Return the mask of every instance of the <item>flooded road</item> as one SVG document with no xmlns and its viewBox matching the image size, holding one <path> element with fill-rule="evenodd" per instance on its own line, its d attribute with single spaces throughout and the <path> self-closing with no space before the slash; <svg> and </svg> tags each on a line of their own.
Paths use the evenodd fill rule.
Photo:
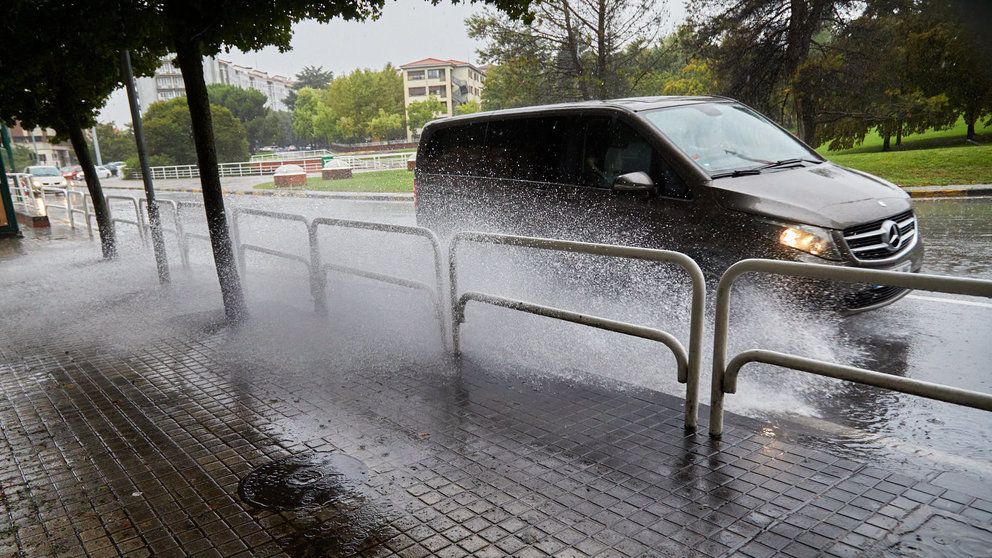
<svg viewBox="0 0 992 558">
<path fill-rule="evenodd" d="M 891 374 L 992 394 L 992 301 L 935 293 L 915 292 L 888 308 L 843 318 L 741 297 L 742 319 L 731 326 L 731 354 L 753 348 L 765 348 L 882 371 Z M 860 458 L 946 464 L 958 469 L 983 471 L 992 479 L 992 414 L 781 369 L 757 368 L 742 373 L 739 393 L 727 397 L 727 410 L 767 421 L 769 434 L 801 437 Z M 531 367 L 555 376 L 613 379 L 677 395 L 685 392 L 668 374 L 658 375 L 658 367 L 670 367 L 670 355 L 645 342 L 531 316 L 481 308 L 472 309 L 464 331 L 467 353 L 486 362 Z M 477 277 L 466 278 L 467 285 L 486 285 L 500 293 L 581 311 L 592 310 L 609 317 L 660 326 L 685 341 L 688 330 L 685 309 L 669 295 L 656 294 L 658 284 L 649 278 L 633 282 L 639 297 L 622 291 L 587 292 L 567 274 L 550 274 L 542 288 L 531 274 L 536 268 L 513 259 L 494 265 L 492 258 L 479 256 Z M 924 273 L 992 279 L 992 199 L 921 200 L 916 203 L 922 238 L 927 248 Z M 231 205 L 306 215 L 413 225 L 416 220 L 412 203 L 265 197 L 228 196 Z M 284 223 L 277 225 L 259 220 L 244 225 L 258 242 L 281 244 L 285 250 L 296 249 L 306 243 L 303 228 Z M 405 246 L 373 242 L 342 257 L 366 264 L 380 260 L 416 259 Z M 590 270 L 597 263 L 555 262 L 556 271 Z M 710 358 L 703 363 L 701 403 L 708 400 Z M 712 351 L 712 320 L 708 320 L 704 355 Z M 419 281 L 432 281 L 429 264 L 416 271 Z M 306 276 L 300 269 L 296 281 L 300 291 L 306 288 Z M 329 245 L 343 247 L 349 242 L 331 240 Z"/>
</svg>

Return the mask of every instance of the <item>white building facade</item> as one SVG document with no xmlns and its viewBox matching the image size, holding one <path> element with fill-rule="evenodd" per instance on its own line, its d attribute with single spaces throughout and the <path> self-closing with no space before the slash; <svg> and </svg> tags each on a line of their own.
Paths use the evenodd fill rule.
<svg viewBox="0 0 992 558">
<path fill-rule="evenodd" d="M 230 62 L 206 56 L 203 61 L 204 78 L 207 85 L 216 84 L 232 85 L 246 89 L 254 89 L 263 93 L 267 99 L 265 107 L 274 110 L 287 110 L 284 101 L 294 82 L 290 79 L 280 75 L 270 75 L 263 71 L 238 65 Z M 185 95 L 184 82 L 179 68 L 173 65 L 171 56 L 163 58 L 160 66 L 153 77 L 136 78 L 136 88 L 141 111 L 145 112 L 150 104 Z"/>
<path fill-rule="evenodd" d="M 404 107 L 414 102 L 426 101 L 432 94 L 445 104 L 446 110 L 444 116 L 452 116 L 456 107 L 474 100 L 481 102 L 481 94 L 484 87 L 485 71 L 469 63 L 455 60 L 442 60 L 430 58 L 400 66 L 404 85 Z M 408 130 L 408 139 L 412 139 L 413 135 L 420 131 Z"/>
</svg>

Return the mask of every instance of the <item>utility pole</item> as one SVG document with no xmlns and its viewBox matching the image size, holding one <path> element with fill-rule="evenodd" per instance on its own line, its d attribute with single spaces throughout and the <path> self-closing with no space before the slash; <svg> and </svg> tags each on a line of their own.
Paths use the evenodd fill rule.
<svg viewBox="0 0 992 558">
<path fill-rule="evenodd" d="M 153 246 L 159 278 L 162 285 L 170 284 L 170 276 L 159 210 L 155 197 L 144 138 L 140 112 L 138 107 L 129 52 L 125 49 L 120 55 L 122 73 L 128 96 L 133 128 L 147 203 L 147 209 L 152 236 Z"/>
<path fill-rule="evenodd" d="M 100 149 L 98 139 L 96 126 L 92 126 L 91 130 L 96 158 L 96 162 L 97 166 L 102 166 L 102 161 Z"/>
</svg>

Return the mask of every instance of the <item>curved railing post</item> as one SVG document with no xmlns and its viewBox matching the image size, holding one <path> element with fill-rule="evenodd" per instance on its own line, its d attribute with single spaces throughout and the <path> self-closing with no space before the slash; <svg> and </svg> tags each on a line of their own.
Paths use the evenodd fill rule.
<svg viewBox="0 0 992 558">
<path fill-rule="evenodd" d="M 992 410 L 992 395 L 904 378 L 895 378 L 878 372 L 766 350 L 745 351 L 727 363 L 727 344 L 731 291 L 735 280 L 744 273 L 756 272 L 804 278 L 840 281 L 852 283 L 880 284 L 903 288 L 992 298 L 992 281 L 893 271 L 763 259 L 749 259 L 734 263 L 720 279 L 717 290 L 711 396 L 710 436 L 721 437 L 723 430 L 724 394 L 736 392 L 737 375 L 742 366 L 749 362 L 762 362 L 805 372 L 832 377 L 981 409 Z"/>
<path fill-rule="evenodd" d="M 678 364 L 678 381 L 686 384 L 685 423 L 686 429 L 694 429 L 697 423 L 699 382 L 705 302 L 705 279 L 697 263 L 683 253 L 636 247 L 475 232 L 456 233 L 449 244 L 449 268 L 452 310 L 452 350 L 456 357 L 460 352 L 460 325 L 464 320 L 464 306 L 469 299 L 536 314 L 663 342 L 672 349 Z M 690 275 L 693 287 L 691 309 L 689 349 L 685 367 L 681 366 L 680 354 L 681 346 L 675 338 L 664 332 L 593 316 L 581 315 L 570 311 L 477 293 L 467 293 L 459 299 L 457 283 L 457 246 L 462 241 L 513 246 L 671 263 L 679 265 Z"/>
<path fill-rule="evenodd" d="M 315 311 L 318 315 L 324 317 L 328 316 L 327 298 L 326 291 L 326 274 L 323 269 L 319 243 L 318 231 L 316 222 L 312 221 L 308 226 L 309 245 L 310 249 L 311 271 L 310 281 L 311 287 L 311 293 L 314 301 Z"/>
</svg>

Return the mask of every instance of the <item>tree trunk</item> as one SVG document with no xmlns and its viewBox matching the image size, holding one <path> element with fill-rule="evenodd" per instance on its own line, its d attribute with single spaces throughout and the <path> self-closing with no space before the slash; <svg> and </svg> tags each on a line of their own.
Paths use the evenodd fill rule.
<svg viewBox="0 0 992 558">
<path fill-rule="evenodd" d="M 883 144 L 882 151 L 885 152 L 890 150 L 890 142 L 891 134 L 888 132 L 886 132 L 883 137 Z"/>
<path fill-rule="evenodd" d="M 607 80 L 607 50 L 606 37 L 607 29 L 605 0 L 599 0 L 598 5 L 597 38 L 597 68 L 598 90 L 598 99 L 609 99 Z"/>
<path fill-rule="evenodd" d="M 798 128 L 798 136 L 800 140 L 814 148 L 817 147 L 815 142 L 816 122 L 816 112 L 814 102 L 804 95 L 800 94 L 793 94 Z"/>
<path fill-rule="evenodd" d="M 71 144 L 82 169 L 93 206 L 101 242 L 102 253 L 104 260 L 114 260 L 117 256 L 117 251 L 114 226 L 109 212 L 109 208 L 105 198 L 97 175 L 81 128 L 75 115 L 66 113 L 63 117 L 66 123 Z M 67 107 L 72 106 L 67 103 L 62 104 Z"/>
<path fill-rule="evenodd" d="M 222 193 L 208 96 L 203 73 L 202 58 L 199 40 L 188 40 L 176 39 L 175 43 L 178 63 L 184 80 L 199 171 L 206 218 L 226 315 L 230 323 L 238 323 L 247 317 L 246 307 L 227 222 Z"/>
<path fill-rule="evenodd" d="M 570 7 L 567 1 L 561 3 L 566 27 L 567 48 L 573 67 L 573 74 L 578 84 L 580 94 L 583 100 L 590 100 L 587 82 L 585 78 L 578 50 L 579 50 L 577 34 L 572 25 Z"/>
<path fill-rule="evenodd" d="M 976 135 L 976 129 L 975 124 L 977 120 L 977 111 L 969 110 L 965 112 L 965 119 L 967 126 L 967 133 L 966 138 L 969 140 L 974 140 Z"/>
<path fill-rule="evenodd" d="M 902 146 L 903 124 L 900 122 L 897 127 L 896 132 L 896 141 L 895 145 L 898 146 Z"/>
</svg>

